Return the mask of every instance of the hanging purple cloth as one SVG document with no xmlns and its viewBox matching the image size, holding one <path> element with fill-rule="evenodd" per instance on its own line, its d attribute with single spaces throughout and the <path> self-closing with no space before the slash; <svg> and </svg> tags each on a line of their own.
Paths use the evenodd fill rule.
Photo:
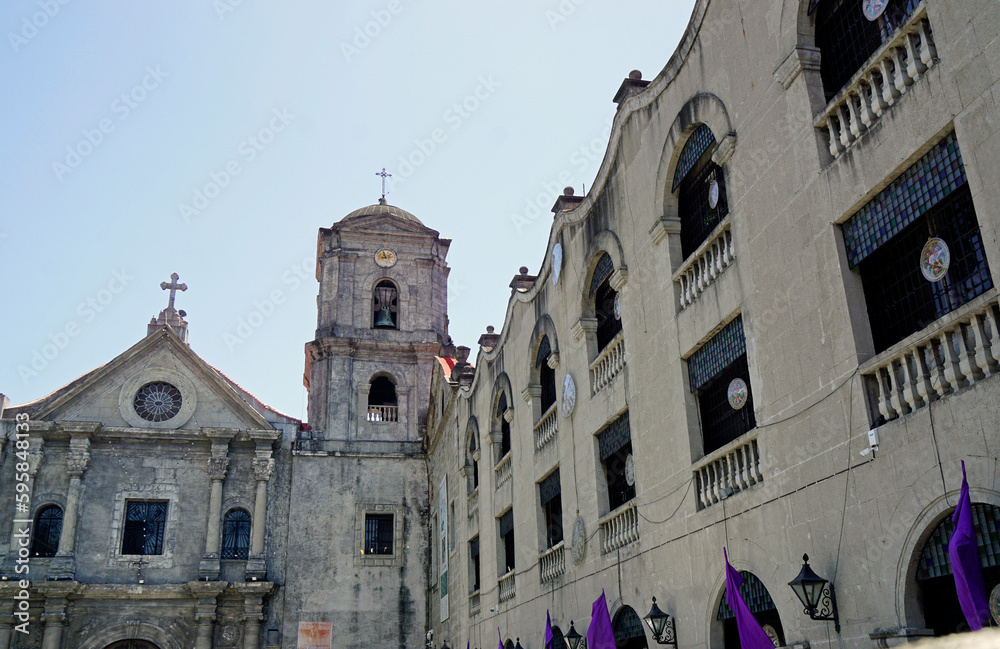
<svg viewBox="0 0 1000 649">
<path fill-rule="evenodd" d="M 499 640 L 498 649 L 504 649 L 504 646 L 502 638 L 499 627 L 498 628 L 498 636 Z"/>
<path fill-rule="evenodd" d="M 603 589 L 602 594 L 593 604 L 591 620 L 586 635 L 588 649 L 616 649 L 610 617 Z"/>
<path fill-rule="evenodd" d="M 955 525 L 948 549 L 959 602 L 970 629 L 981 630 L 984 622 L 988 620 L 989 610 L 986 597 L 977 543 L 972 518 L 972 508 L 964 461 L 962 461 L 963 480 L 958 504 L 954 513 L 952 520 Z"/>
<path fill-rule="evenodd" d="M 551 623 L 550 614 L 547 609 L 546 618 L 546 626 L 544 638 L 544 649 L 554 649 L 553 644 L 553 635 Z"/>
<path fill-rule="evenodd" d="M 726 566 L 726 602 L 734 610 L 735 614 L 740 644 L 741 649 L 774 649 L 774 644 L 764 631 L 755 618 L 739 592 L 739 588 L 744 580 L 734 568 L 729 564 L 726 550 L 724 547 L 724 555 Z"/>
</svg>

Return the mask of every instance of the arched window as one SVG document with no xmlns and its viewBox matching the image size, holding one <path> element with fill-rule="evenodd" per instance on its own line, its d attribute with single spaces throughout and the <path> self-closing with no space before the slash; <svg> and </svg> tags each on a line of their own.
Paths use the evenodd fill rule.
<svg viewBox="0 0 1000 649">
<path fill-rule="evenodd" d="M 57 505 L 46 505 L 37 511 L 33 527 L 30 556 L 42 558 L 56 556 L 63 523 L 63 510 Z"/>
<path fill-rule="evenodd" d="M 478 460 L 481 456 L 479 447 L 477 426 L 471 423 L 467 430 L 466 461 L 466 466 L 471 468 L 471 478 L 468 488 L 470 494 L 478 488 L 479 482 Z"/>
<path fill-rule="evenodd" d="M 828 103 L 858 71 L 867 60 L 888 41 L 901 25 L 905 23 L 918 4 L 920 0 L 889 0 L 883 13 L 873 22 L 865 16 L 860 0 L 813 0 L 812 7 L 818 6 L 816 17 L 816 44 L 821 52 L 821 71 L 826 99 Z"/>
<path fill-rule="evenodd" d="M 590 295 L 594 301 L 594 311 L 597 322 L 597 329 L 596 334 L 598 351 L 603 350 L 615 337 L 622 329 L 620 307 L 618 303 L 618 292 L 610 285 L 610 279 L 614 271 L 614 262 L 607 253 L 603 253 L 597 263 L 591 280 Z"/>
<path fill-rule="evenodd" d="M 739 589 L 740 593 L 757 622 L 761 624 L 765 632 L 773 640 L 778 639 L 776 646 L 784 646 L 784 637 L 782 625 L 777 610 L 771 597 L 763 583 L 752 573 L 748 571 L 739 571 L 744 580 Z M 723 592 L 716 619 L 723 623 L 724 643 L 724 649 L 740 649 L 739 637 L 734 611 L 727 603 Z"/>
<path fill-rule="evenodd" d="M 616 615 L 612 624 L 616 649 L 648 649 L 642 622 L 636 612 L 631 606 L 624 606 Z"/>
<path fill-rule="evenodd" d="M 505 392 L 501 392 L 498 402 L 496 412 L 501 434 L 500 448 L 497 460 L 498 462 L 511 451 L 511 439 L 510 424 L 503 415 L 508 409 L 507 397 Z"/>
<path fill-rule="evenodd" d="M 398 407 L 396 391 L 396 387 L 392 380 L 385 376 L 376 376 L 371 380 L 368 398 L 367 422 L 398 422 Z"/>
<path fill-rule="evenodd" d="M 969 630 L 958 601 L 948 548 L 954 527 L 952 520 L 953 509 L 932 532 L 922 550 L 916 574 L 916 581 L 925 620 L 925 626 L 932 629 L 939 636 Z M 972 506 L 973 522 L 983 575 L 985 589 L 987 596 L 1000 582 L 1000 512 L 1000 508 L 989 504 L 977 503 Z"/>
<path fill-rule="evenodd" d="M 229 511 L 225 516 L 222 534 L 221 559 L 247 560 L 249 553 L 251 526 L 251 516 L 246 510 L 237 508 Z"/>
<path fill-rule="evenodd" d="M 548 363 L 548 359 L 552 352 L 548 336 L 543 336 L 538 348 L 535 364 L 539 371 L 539 378 L 541 390 L 540 400 L 541 404 L 541 414 L 545 413 L 556 403 L 555 370 L 550 367 Z"/>
<path fill-rule="evenodd" d="M 696 250 L 728 213 L 724 176 L 720 167 L 711 160 L 716 147 L 716 140 L 709 126 L 700 125 L 688 138 L 680 154 L 675 170 L 672 191 L 677 193 L 679 215 L 681 223 L 681 239 L 682 255 L 686 258 Z"/>
<path fill-rule="evenodd" d="M 374 290 L 372 303 L 373 309 L 373 328 L 386 329 L 398 329 L 398 292 L 396 287 L 391 281 L 383 280 L 377 284 Z"/>
</svg>

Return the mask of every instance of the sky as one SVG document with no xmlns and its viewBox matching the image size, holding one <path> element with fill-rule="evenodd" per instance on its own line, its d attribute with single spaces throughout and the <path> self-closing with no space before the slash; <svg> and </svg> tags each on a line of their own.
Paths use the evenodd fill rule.
<svg viewBox="0 0 1000 649">
<path fill-rule="evenodd" d="M 387 199 L 453 241 L 449 254 L 449 331 L 456 343 L 473 347 L 487 325 L 502 327 L 511 278 L 522 264 L 536 272 L 542 262 L 551 221 L 550 207 L 564 185 L 590 189 L 606 149 L 615 107 L 612 97 L 632 68 L 652 80 L 666 64 L 688 23 L 694 0 L 514 0 L 505 3 L 368 0 L 361 2 L 280 2 L 263 0 L 135 1 L 9 0 L 0 7 L 0 73 L 4 126 L 0 131 L 0 278 L 5 298 L 0 314 L 0 390 L 14 405 L 39 398 L 113 358 L 144 337 L 147 323 L 168 303 L 160 284 L 176 272 L 188 288 L 175 301 L 187 314 L 192 349 L 266 403 L 291 416 L 305 419 L 304 344 L 315 337 L 317 283 L 314 276 L 317 231 L 381 196 L 381 169 L 390 174 Z"/>
</svg>

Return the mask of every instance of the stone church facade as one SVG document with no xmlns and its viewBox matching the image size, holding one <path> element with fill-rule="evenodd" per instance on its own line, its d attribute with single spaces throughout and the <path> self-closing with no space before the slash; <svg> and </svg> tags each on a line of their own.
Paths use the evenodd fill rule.
<svg viewBox="0 0 1000 649">
<path fill-rule="evenodd" d="M 0 649 L 173 649 L 495 645 L 497 627 L 508 649 L 542 647 L 546 608 L 559 636 L 588 627 L 591 601 L 605 591 L 619 649 L 655 645 L 640 619 L 655 601 L 672 619 L 677 647 L 736 647 L 732 613 L 723 603 L 723 546 L 746 579 L 749 606 L 781 645 L 881 647 L 961 628 L 949 587 L 946 543 L 965 460 L 988 587 L 1000 584 L 1000 408 L 1000 313 L 998 309 L 1000 176 L 998 6 L 988 1 L 698 0 L 679 48 L 654 80 L 631 73 L 614 96 L 618 109 L 604 162 L 586 197 L 567 189 L 556 201 L 546 253 L 536 273 L 523 266 L 513 278 L 504 323 L 480 336 L 476 355 L 448 338 L 446 238 L 383 199 L 319 230 L 317 245 L 317 331 L 305 348 L 308 424 L 273 410 L 192 352 L 174 275 L 168 307 L 149 323 L 146 337 L 107 363 L 46 397 L 11 407 L 0 395 Z M 786 584 L 800 571 L 804 553 L 815 571 L 832 582 L 838 620 L 811 620 Z"/>
</svg>

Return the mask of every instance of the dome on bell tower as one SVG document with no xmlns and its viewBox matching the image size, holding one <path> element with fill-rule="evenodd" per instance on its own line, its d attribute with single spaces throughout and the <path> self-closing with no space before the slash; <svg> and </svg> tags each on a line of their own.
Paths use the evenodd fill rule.
<svg viewBox="0 0 1000 649">
<path fill-rule="evenodd" d="M 341 223 L 355 218 L 382 215 L 386 214 L 423 225 L 419 219 L 411 213 L 398 207 L 390 205 L 386 202 L 384 197 L 381 197 L 377 204 L 366 206 L 351 212 L 341 219 Z"/>
</svg>

